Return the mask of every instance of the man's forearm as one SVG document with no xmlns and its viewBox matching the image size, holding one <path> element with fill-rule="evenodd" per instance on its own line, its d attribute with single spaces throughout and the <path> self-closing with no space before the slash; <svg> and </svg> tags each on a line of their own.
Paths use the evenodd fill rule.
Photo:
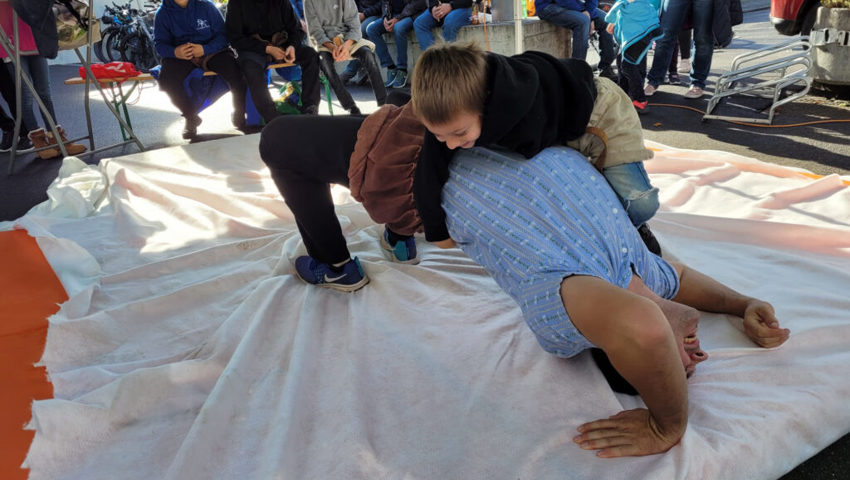
<svg viewBox="0 0 850 480">
<path fill-rule="evenodd" d="M 743 316 L 748 304 L 752 299 L 726 286 L 706 275 L 683 264 L 674 265 L 680 276 L 680 288 L 673 300 L 678 302 L 706 312 L 723 313 L 739 316 Z"/>
</svg>

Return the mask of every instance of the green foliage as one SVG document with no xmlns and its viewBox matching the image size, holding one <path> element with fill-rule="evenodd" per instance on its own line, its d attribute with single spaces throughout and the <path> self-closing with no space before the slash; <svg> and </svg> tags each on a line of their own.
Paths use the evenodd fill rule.
<svg viewBox="0 0 850 480">
<path fill-rule="evenodd" d="M 821 0 L 822 6 L 830 8 L 850 8 L 850 0 Z"/>
</svg>

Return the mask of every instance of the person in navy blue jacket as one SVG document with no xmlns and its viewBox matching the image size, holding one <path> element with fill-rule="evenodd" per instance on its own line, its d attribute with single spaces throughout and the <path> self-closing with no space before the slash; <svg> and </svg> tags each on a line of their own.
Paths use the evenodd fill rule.
<svg viewBox="0 0 850 480">
<path fill-rule="evenodd" d="M 155 16 L 154 41 L 157 52 L 162 59 L 159 80 L 160 88 L 168 94 L 171 100 L 185 118 L 185 126 L 182 133 L 184 138 L 189 139 L 194 137 L 201 122 L 193 104 L 183 85 L 185 79 L 193 69 L 198 68 L 215 72 L 227 83 L 232 94 L 233 106 L 232 122 L 239 130 L 245 127 L 245 107 L 247 86 L 226 36 L 224 19 L 211 0 L 164 0 Z"/>
<path fill-rule="evenodd" d="M 616 81 L 616 77 L 611 66 L 616 58 L 615 46 L 612 35 L 607 32 L 607 24 L 604 18 L 606 13 L 598 8 L 598 0 L 535 0 L 535 8 L 539 18 L 559 26 L 573 30 L 571 58 L 585 60 L 589 44 L 590 29 L 594 29 L 599 35 L 600 59 L 597 67 L 601 75 Z"/>
</svg>

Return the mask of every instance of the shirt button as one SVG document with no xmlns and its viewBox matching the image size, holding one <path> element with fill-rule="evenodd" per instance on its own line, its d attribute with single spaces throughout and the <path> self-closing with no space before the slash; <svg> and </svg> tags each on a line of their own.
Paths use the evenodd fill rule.
<svg viewBox="0 0 850 480">
<path fill-rule="evenodd" d="M 628 253 L 628 249 L 624 247 L 620 250 L 625 254 Z"/>
<path fill-rule="evenodd" d="M 612 211 L 615 215 L 616 214 L 618 213 L 618 209 L 617 208 L 613 208 Z"/>
</svg>

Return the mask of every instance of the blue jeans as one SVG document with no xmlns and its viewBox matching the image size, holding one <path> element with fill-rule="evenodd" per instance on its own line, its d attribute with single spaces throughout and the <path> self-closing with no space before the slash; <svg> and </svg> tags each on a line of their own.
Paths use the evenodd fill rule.
<svg viewBox="0 0 850 480">
<path fill-rule="evenodd" d="M 642 162 L 617 165 L 603 169 L 603 175 L 619 198 L 623 205 L 633 225 L 639 227 L 652 218 L 659 208 L 658 189 L 652 186 Z"/>
<path fill-rule="evenodd" d="M 582 12 L 568 9 L 553 3 L 536 12 L 539 18 L 559 26 L 572 30 L 572 53 L 571 58 L 586 60 L 587 51 L 589 46 L 590 25 L 591 19 Z M 607 24 L 604 20 L 605 14 L 602 10 L 597 9 L 593 15 L 594 28 L 599 37 L 600 55 L 599 70 L 610 67 L 616 56 L 614 37 L 606 31 Z"/>
<path fill-rule="evenodd" d="M 661 25 L 663 32 L 663 37 L 657 41 L 652 66 L 647 76 L 648 83 L 655 87 L 664 82 L 665 75 L 672 57 L 674 45 L 678 40 L 678 34 L 688 13 L 692 10 L 693 25 L 694 51 L 692 62 L 691 85 L 704 89 L 710 69 L 713 52 L 713 34 L 711 25 L 713 20 L 713 0 L 663 0 L 662 7 Z"/>
<path fill-rule="evenodd" d="M 442 23 L 442 36 L 446 42 L 453 42 L 457 37 L 458 30 L 462 27 L 470 24 L 471 8 L 454 9 L 445 16 L 442 22 L 435 19 L 428 9 L 418 16 L 414 22 L 415 33 L 422 52 L 435 43 L 434 34 L 430 31 Z"/>
<path fill-rule="evenodd" d="M 58 123 L 56 117 L 51 95 L 50 80 L 47 59 L 39 55 L 28 55 L 20 57 L 21 61 L 20 64 L 24 71 L 31 79 L 36 92 L 48 111 L 54 122 Z M 33 96 L 22 80 L 21 97 L 22 125 L 27 126 L 31 126 L 37 129 L 38 125 L 33 112 Z M 6 67 L 14 79 L 15 71 L 12 63 L 7 63 Z M 44 112 L 41 113 L 45 128 L 49 125 Z M 10 109 L 15 109 L 13 104 Z M 13 116 L 15 111 L 11 111 Z"/>
<path fill-rule="evenodd" d="M 413 26 L 414 22 L 412 17 L 407 17 L 400 20 L 393 26 L 393 32 L 397 54 L 397 61 L 394 63 L 382 34 L 387 33 L 381 18 L 373 22 L 367 27 L 367 33 L 368 37 L 375 45 L 375 51 L 381 63 L 381 66 L 385 68 L 395 65 L 399 69 L 407 70 L 407 35 Z"/>
<path fill-rule="evenodd" d="M 368 38 L 367 27 L 373 22 L 377 20 L 381 20 L 382 17 L 378 16 L 373 16 L 367 17 L 361 22 L 361 36 L 364 38 Z M 346 71 L 354 75 L 360 68 L 360 61 L 355 58 L 350 61 L 346 67 Z"/>
</svg>

